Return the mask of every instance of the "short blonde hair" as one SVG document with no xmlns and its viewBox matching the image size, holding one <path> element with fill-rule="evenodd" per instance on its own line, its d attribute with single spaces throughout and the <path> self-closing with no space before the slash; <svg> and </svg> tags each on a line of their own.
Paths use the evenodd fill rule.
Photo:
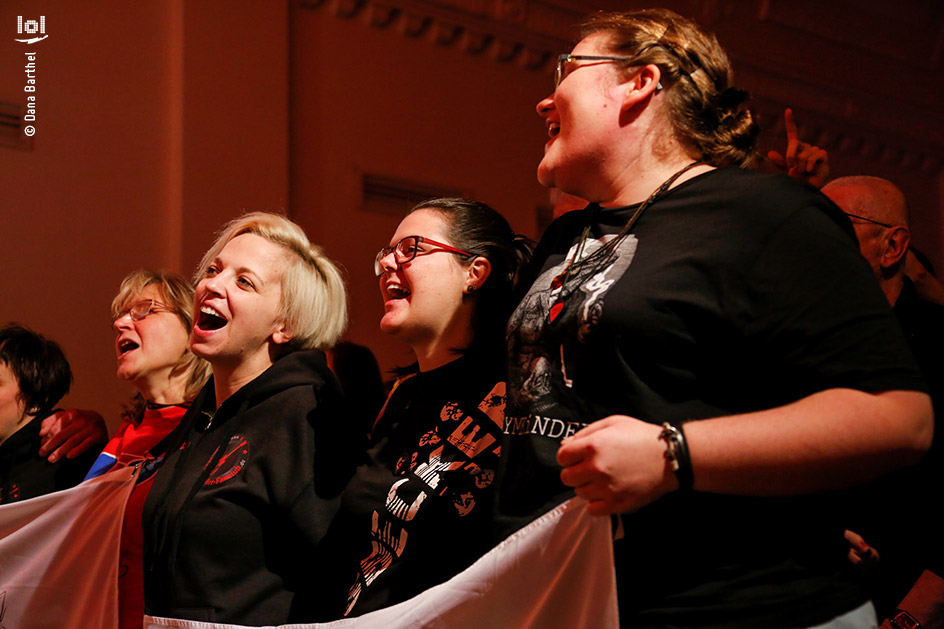
<svg viewBox="0 0 944 629">
<path fill-rule="evenodd" d="M 214 243 L 203 257 L 194 275 L 194 283 L 198 282 L 205 276 L 206 270 L 218 256 L 228 242 L 241 234 L 254 234 L 284 248 L 288 254 L 288 264 L 282 269 L 281 278 L 282 295 L 279 314 L 291 337 L 285 348 L 290 351 L 305 349 L 327 349 L 338 341 L 347 326 L 348 308 L 346 287 L 340 270 L 324 253 L 320 247 L 311 243 L 302 228 L 284 216 L 263 212 L 252 212 L 235 219 L 223 226 Z"/>
<path fill-rule="evenodd" d="M 114 318 L 127 309 L 135 297 L 141 294 L 148 285 L 156 285 L 159 289 L 165 305 L 171 308 L 177 316 L 184 328 L 189 335 L 193 322 L 194 288 L 185 278 L 175 273 L 143 269 L 139 269 L 127 275 L 122 281 L 118 291 L 111 304 L 111 311 Z M 188 402 L 194 399 L 209 378 L 210 372 L 209 363 L 193 354 L 188 348 L 175 368 L 177 372 L 185 370 L 189 373 L 182 402 Z M 122 416 L 128 421 L 139 422 L 146 403 L 139 393 L 125 409 Z"/>
</svg>

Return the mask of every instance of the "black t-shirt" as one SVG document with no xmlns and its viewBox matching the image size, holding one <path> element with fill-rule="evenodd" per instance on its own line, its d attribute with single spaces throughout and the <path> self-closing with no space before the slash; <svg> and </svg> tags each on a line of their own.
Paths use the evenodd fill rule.
<svg viewBox="0 0 944 629">
<path fill-rule="evenodd" d="M 0 504 L 6 504 L 39 496 L 75 486 L 83 480 L 97 454 L 94 450 L 86 452 L 74 459 L 63 458 L 55 463 L 50 463 L 46 457 L 39 456 L 41 441 L 39 433 L 44 416 L 38 416 L 21 428 L 0 445 Z"/>
<path fill-rule="evenodd" d="M 922 462 L 917 466 L 901 469 L 856 489 L 852 512 L 847 526 L 863 536 L 866 541 L 877 550 L 881 560 L 877 569 L 870 571 L 870 591 L 881 618 L 893 614 L 899 603 L 925 569 L 944 577 L 944 544 L 941 540 L 940 489 L 944 480 L 944 466 L 939 418 L 944 410 L 944 307 L 919 299 L 911 282 L 907 280 L 893 308 L 928 385 L 935 411 L 935 430 L 934 443 Z"/>
<path fill-rule="evenodd" d="M 471 352 L 441 367 L 402 378 L 390 395 L 374 428 L 366 464 L 358 468 L 342 497 L 341 509 L 329 535 L 330 545 L 339 550 L 348 589 L 348 615 L 355 616 L 406 600 L 458 574 L 491 548 L 490 521 L 494 508 L 493 483 L 499 456 L 505 405 L 504 361 L 500 355 Z"/>
<path fill-rule="evenodd" d="M 781 406 L 821 390 L 842 387 L 871 391 L 924 388 L 889 308 L 859 252 L 849 222 L 821 193 L 787 178 L 721 168 L 689 180 L 667 193 L 644 213 L 632 231 L 603 262 L 585 264 L 561 284 L 560 275 L 589 225 L 584 254 L 589 255 L 619 232 L 637 206 L 615 209 L 590 208 L 563 216 L 548 229 L 532 261 L 533 284 L 509 322 L 509 394 L 500 511 L 504 523 L 510 530 L 573 494 L 560 483 L 556 454 L 561 439 L 591 422 L 613 414 L 626 414 L 655 424 L 725 416 Z M 793 626 L 823 621 L 865 600 L 846 568 L 842 526 L 835 520 L 836 495 L 783 498 L 752 498 L 695 493 L 670 495 L 623 518 L 625 538 L 615 544 L 622 620 L 632 626 Z"/>
</svg>

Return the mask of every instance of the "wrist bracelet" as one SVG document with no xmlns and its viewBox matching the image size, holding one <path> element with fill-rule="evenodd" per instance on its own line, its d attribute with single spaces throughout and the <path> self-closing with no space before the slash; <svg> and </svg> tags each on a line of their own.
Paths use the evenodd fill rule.
<svg viewBox="0 0 944 629">
<path fill-rule="evenodd" d="M 666 442 L 665 457 L 676 476 L 679 483 L 679 490 L 684 491 L 690 491 L 693 486 L 693 470 L 691 460 L 686 441 L 681 425 L 676 426 L 666 421 L 662 426 L 662 430 L 658 438 Z"/>
</svg>

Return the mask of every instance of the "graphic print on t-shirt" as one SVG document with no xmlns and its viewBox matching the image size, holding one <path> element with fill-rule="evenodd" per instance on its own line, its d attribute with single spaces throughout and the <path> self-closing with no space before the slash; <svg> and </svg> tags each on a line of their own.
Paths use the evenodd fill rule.
<svg viewBox="0 0 944 629">
<path fill-rule="evenodd" d="M 531 408 L 537 415 L 549 411 L 560 401 L 569 396 L 556 394 L 563 388 L 570 388 L 580 377 L 569 358 L 574 351 L 591 339 L 605 306 L 605 297 L 614 284 L 625 274 L 634 257 L 638 240 L 630 233 L 621 240 L 603 260 L 590 262 L 574 269 L 561 283 L 558 279 L 580 247 L 580 242 L 573 243 L 563 261 L 546 269 L 536 280 L 510 319 L 508 341 L 509 355 L 517 358 L 509 376 L 515 408 Z M 545 427 L 536 432 L 556 438 L 562 438 L 574 433 L 571 423 L 560 418 L 535 416 L 517 423 L 509 417 L 505 432 L 535 432 L 543 419 Z M 617 235 L 608 234 L 599 239 L 590 239 L 585 244 L 581 260 L 586 259 Z M 552 428 L 558 424 L 564 427 L 559 431 Z M 547 431 L 561 432 L 551 436 Z"/>
<path fill-rule="evenodd" d="M 368 587 L 395 561 L 404 553 L 412 523 L 425 505 L 437 502 L 441 517 L 446 513 L 464 519 L 475 509 L 478 498 L 493 482 L 500 451 L 499 436 L 503 426 L 507 384 L 499 381 L 476 407 L 468 411 L 456 402 L 445 403 L 440 412 L 439 424 L 421 435 L 413 450 L 400 457 L 394 470 L 397 479 L 388 490 L 385 509 L 372 512 L 371 533 L 371 553 L 361 560 L 356 580 L 349 591 L 345 615 L 350 613 L 364 588 Z"/>
</svg>

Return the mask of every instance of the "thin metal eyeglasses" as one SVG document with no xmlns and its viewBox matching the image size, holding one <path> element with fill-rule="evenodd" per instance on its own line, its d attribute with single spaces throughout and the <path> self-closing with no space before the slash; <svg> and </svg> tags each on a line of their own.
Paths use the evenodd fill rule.
<svg viewBox="0 0 944 629">
<path fill-rule="evenodd" d="M 566 76 L 564 71 L 567 63 L 574 61 L 591 61 L 606 62 L 631 61 L 636 57 L 614 56 L 582 55 L 575 55 L 568 53 L 563 53 L 558 56 L 554 83 L 555 91 Z"/>
<path fill-rule="evenodd" d="M 842 212 L 849 217 L 861 220 L 882 226 L 888 228 L 892 228 L 896 226 L 889 224 L 872 219 L 847 212 Z"/>
<path fill-rule="evenodd" d="M 475 255 L 446 244 L 419 235 L 413 235 L 402 238 L 394 246 L 382 248 L 375 257 L 374 266 L 375 273 L 378 277 L 384 274 L 382 260 L 392 252 L 394 256 L 394 260 L 398 267 L 413 260 L 419 252 L 418 243 L 426 243 L 439 248 L 422 252 L 431 253 L 437 251 L 444 251 L 468 257 Z"/>
<path fill-rule="evenodd" d="M 145 318 L 153 312 L 176 312 L 173 308 L 152 299 L 148 299 L 137 302 L 130 307 L 120 312 L 112 318 L 114 322 L 129 314 L 133 321 L 139 321 Z"/>
</svg>

